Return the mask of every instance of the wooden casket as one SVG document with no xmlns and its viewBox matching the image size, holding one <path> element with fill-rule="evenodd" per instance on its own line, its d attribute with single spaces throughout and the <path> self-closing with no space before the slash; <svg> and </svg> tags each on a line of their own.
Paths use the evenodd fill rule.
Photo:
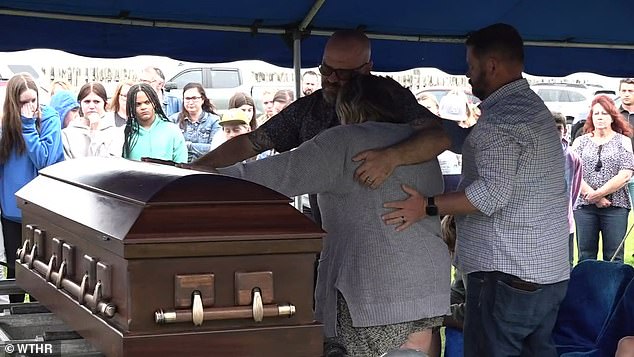
<svg viewBox="0 0 634 357">
<path fill-rule="evenodd" d="M 162 165 L 107 158 L 89 158 L 65 161 L 42 170 L 39 176 L 16 194 L 23 217 L 23 240 L 16 265 L 17 283 L 108 356 L 321 356 L 323 341 L 321 325 L 314 321 L 313 306 L 314 260 L 320 250 L 323 231 L 308 218 L 291 206 L 287 197 L 257 184 L 225 176 L 180 169 Z"/>
</svg>

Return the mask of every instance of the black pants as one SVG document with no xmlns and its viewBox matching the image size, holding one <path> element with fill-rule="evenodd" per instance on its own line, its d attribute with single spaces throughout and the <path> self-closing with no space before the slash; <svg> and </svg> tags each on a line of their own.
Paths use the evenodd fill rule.
<svg viewBox="0 0 634 357">
<path fill-rule="evenodd" d="M 15 265 L 17 249 L 22 245 L 22 226 L 21 224 L 7 219 L 1 216 L 2 229 L 4 238 L 4 245 L 8 268 L 7 271 L 7 278 L 15 278 Z M 11 303 L 24 301 L 24 294 L 10 294 L 9 297 Z"/>
</svg>

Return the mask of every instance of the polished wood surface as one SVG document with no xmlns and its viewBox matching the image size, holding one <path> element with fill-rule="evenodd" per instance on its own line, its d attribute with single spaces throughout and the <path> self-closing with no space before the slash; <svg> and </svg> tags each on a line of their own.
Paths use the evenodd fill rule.
<svg viewBox="0 0 634 357">
<path fill-rule="evenodd" d="M 308 218 L 288 204 L 288 198 L 261 186 L 245 181 L 154 164 L 126 162 L 116 170 L 119 160 L 89 159 L 53 165 L 18 192 L 18 203 L 23 212 L 23 235 L 33 244 L 37 242 L 38 273 L 19 265 L 18 283 L 34 295 L 80 334 L 109 356 L 129 356 L 170 351 L 172 343 L 186 349 L 185 354 L 175 350 L 166 355 L 206 355 L 209 350 L 219 350 L 219 356 L 319 356 L 322 348 L 321 325 L 314 323 L 313 306 L 314 262 L 325 233 Z M 190 309 L 192 293 L 200 291 L 204 309 L 231 310 L 249 308 L 253 288 L 259 288 L 268 310 L 260 323 L 247 313 L 241 318 L 205 321 L 198 327 L 190 321 L 157 325 L 154 312 Z M 62 276 L 57 272 L 63 259 L 68 271 L 64 279 L 72 279 L 75 290 L 87 289 L 89 294 L 100 283 L 105 294 L 100 301 L 116 305 L 116 312 L 112 318 L 95 314 L 77 301 L 77 296 L 87 296 L 76 291 L 72 294 L 56 288 L 53 282 L 47 282 L 42 273 L 49 263 L 54 265 L 51 276 Z M 273 314 L 275 305 L 293 304 L 296 313 L 290 317 Z"/>
<path fill-rule="evenodd" d="M 321 357 L 323 353 L 323 338 L 321 333 L 322 325 L 311 324 L 298 327 L 271 327 L 254 329 L 196 332 L 185 334 L 168 334 L 148 336 L 126 336 L 124 343 L 125 356 L 157 356 L 246 357 Z"/>
<path fill-rule="evenodd" d="M 205 202 L 209 203 L 248 202 L 256 201 L 265 202 L 290 202 L 286 196 L 262 186 L 231 177 L 143 162 L 138 162 L 117 158 L 106 158 L 92 157 L 64 161 L 41 170 L 40 174 L 90 191 L 99 192 L 112 197 L 118 197 L 143 204 L 188 204 Z"/>
</svg>

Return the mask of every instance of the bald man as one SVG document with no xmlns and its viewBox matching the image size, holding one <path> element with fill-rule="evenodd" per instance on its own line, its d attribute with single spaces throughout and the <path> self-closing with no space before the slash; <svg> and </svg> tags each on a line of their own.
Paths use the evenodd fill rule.
<svg viewBox="0 0 634 357">
<path fill-rule="evenodd" d="M 192 168 L 209 169 L 228 166 L 256 155 L 271 148 L 281 152 L 293 149 L 326 129 L 339 125 L 340 121 L 335 112 L 335 104 L 338 92 L 342 85 L 355 76 L 369 74 L 372 68 L 370 39 L 362 32 L 351 30 L 342 30 L 334 33 L 327 42 L 320 67 L 322 89 L 297 100 L 257 129 L 251 132 L 232 139 L 193 163 Z M 448 147 L 450 143 L 442 128 L 439 118 L 417 103 L 412 93 L 404 88 L 401 105 L 409 114 L 402 122 L 408 122 L 421 131 L 423 151 L 428 152 L 423 161 L 434 158 Z M 372 184 L 373 176 L 385 179 L 390 173 L 383 172 L 364 176 L 368 185 Z M 396 157 L 400 154 L 395 152 Z"/>
<path fill-rule="evenodd" d="M 341 123 L 335 111 L 336 101 L 340 88 L 352 78 L 359 75 L 369 75 L 372 68 L 370 40 L 361 31 L 343 30 L 334 33 L 327 42 L 319 69 L 322 89 L 315 91 L 311 94 L 298 99 L 254 131 L 233 138 L 190 165 L 193 169 L 208 170 L 231 165 L 249 158 L 269 149 L 274 149 L 279 152 L 291 150 L 322 132 Z M 400 102 L 395 104 L 408 114 L 400 119 L 418 129 L 416 136 L 425 155 L 416 157 L 421 162 L 433 159 L 450 146 L 450 141 L 443 129 L 440 119 L 418 103 L 413 94 L 408 90 L 402 87 L 403 94 L 399 96 Z M 385 180 L 396 166 L 412 158 L 408 155 L 401 155 L 399 148 L 395 147 L 374 161 L 370 152 L 361 165 L 363 170 L 354 174 L 363 184 L 375 188 Z M 315 194 L 309 196 L 314 220 L 321 225 L 321 218 Z M 419 334 L 412 334 L 404 347 L 419 345 Z M 339 346 L 327 339 L 324 354 L 328 355 Z M 409 148 L 405 147 L 409 155 Z"/>
</svg>

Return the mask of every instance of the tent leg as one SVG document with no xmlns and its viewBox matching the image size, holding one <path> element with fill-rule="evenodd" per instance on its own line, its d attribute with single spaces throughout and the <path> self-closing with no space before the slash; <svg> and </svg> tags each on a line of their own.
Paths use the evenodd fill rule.
<svg viewBox="0 0 634 357">
<path fill-rule="evenodd" d="M 295 98 L 299 98 L 302 93 L 301 90 L 301 35 L 300 31 L 296 30 L 293 33 L 293 63 L 295 82 Z M 297 195 L 294 199 L 294 207 L 302 212 L 302 197 Z"/>
</svg>

